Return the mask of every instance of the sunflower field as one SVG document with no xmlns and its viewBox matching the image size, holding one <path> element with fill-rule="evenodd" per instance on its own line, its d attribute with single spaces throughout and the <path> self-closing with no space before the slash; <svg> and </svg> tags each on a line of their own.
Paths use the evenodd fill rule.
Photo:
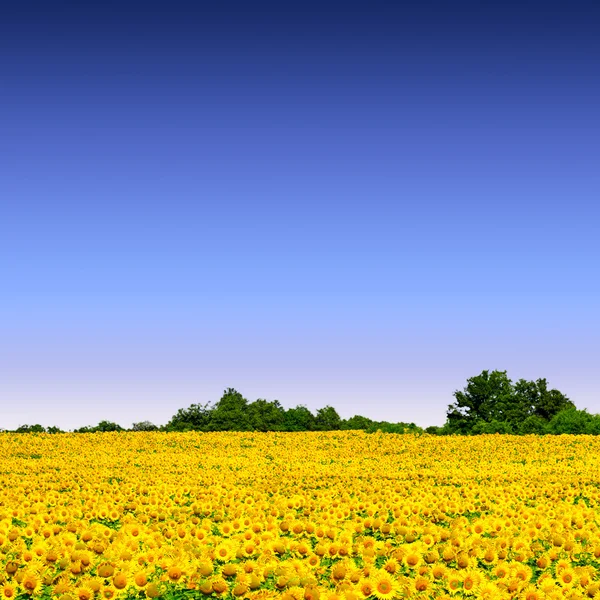
<svg viewBox="0 0 600 600">
<path fill-rule="evenodd" d="M 350 600 L 408 598 L 459 598 L 547 600 L 600 598 L 600 436 L 499 436 L 445 437 L 347 432 L 307 433 L 147 433 L 45 434 L 0 434 L 0 598 L 47 598 L 69 600 L 128 598 L 209 598 L 263 600 Z"/>
</svg>

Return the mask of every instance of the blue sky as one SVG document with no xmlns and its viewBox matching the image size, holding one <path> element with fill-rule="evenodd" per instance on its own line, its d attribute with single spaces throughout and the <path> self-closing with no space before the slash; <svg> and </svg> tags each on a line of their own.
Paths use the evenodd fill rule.
<svg viewBox="0 0 600 600">
<path fill-rule="evenodd" d="M 454 391 L 483 369 L 506 369 L 513 379 L 544 377 L 581 407 L 600 413 L 596 374 L 599 357 L 598 284 L 600 165 L 600 41 L 592 29 L 598 15 L 593 3 L 430 3 L 310 4 L 232 4 L 225 13 L 198 3 L 149 4 L 70 4 L 1 7 L 0 19 L 0 393 L 3 427 L 36 422 L 72 428 L 106 418 L 127 425 L 145 419 L 164 424 L 180 406 L 217 400 L 225 387 L 235 387 L 249 398 L 279 399 L 284 405 L 335 406 L 343 417 L 359 413 L 375 418 L 441 425 Z"/>
</svg>

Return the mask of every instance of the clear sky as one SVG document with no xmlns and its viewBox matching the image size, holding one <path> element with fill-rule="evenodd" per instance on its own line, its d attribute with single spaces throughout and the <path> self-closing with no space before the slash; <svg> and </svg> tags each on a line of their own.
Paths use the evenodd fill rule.
<svg viewBox="0 0 600 600">
<path fill-rule="evenodd" d="M 484 369 L 507 370 L 511 379 L 544 377 L 581 407 L 599 413 L 600 306 L 600 44 L 598 2 L 373 2 L 364 3 L 4 2 L 0 9 L 0 428 L 35 423 L 73 428 L 108 418 L 128 427 L 134 421 L 167 422 L 179 407 L 218 400 L 225 387 L 235 387 L 250 400 L 260 397 L 315 409 L 331 403 L 344 418 L 359 413 L 377 419 L 441 425 L 454 391 Z"/>
</svg>

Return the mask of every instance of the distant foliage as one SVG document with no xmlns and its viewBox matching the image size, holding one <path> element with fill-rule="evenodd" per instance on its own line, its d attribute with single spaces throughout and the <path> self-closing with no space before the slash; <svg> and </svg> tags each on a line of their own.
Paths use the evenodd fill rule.
<svg viewBox="0 0 600 600">
<path fill-rule="evenodd" d="M 216 405 L 202 405 L 194 404 L 186 409 L 179 409 L 164 429 L 168 431 L 284 431 L 292 432 L 309 431 L 361 430 L 369 432 L 377 431 L 403 433 L 424 431 L 413 423 L 391 423 L 374 421 L 366 417 L 357 415 L 347 419 L 342 419 L 336 409 L 329 404 L 313 413 L 303 404 L 286 410 L 278 400 L 270 401 L 260 398 L 253 402 L 249 401 L 233 388 L 228 388 Z"/>
<path fill-rule="evenodd" d="M 577 410 L 573 402 L 563 393 L 555 389 L 548 389 L 546 378 L 531 382 L 521 379 L 514 384 L 508 377 L 506 371 L 490 371 L 484 370 L 480 375 L 470 378 L 465 388 L 454 393 L 455 402 L 448 407 L 446 424 L 438 433 L 478 434 L 485 433 L 526 434 L 565 433 L 595 433 L 594 429 L 595 417 L 584 411 Z"/>
<path fill-rule="evenodd" d="M 485 371 L 468 379 L 465 388 L 454 392 L 454 402 L 448 406 L 446 423 L 442 426 L 430 426 L 424 429 L 411 422 L 376 421 L 360 414 L 344 420 L 333 406 L 327 405 L 313 413 L 305 404 L 285 409 L 278 400 L 259 399 L 250 402 L 234 388 L 227 388 L 218 402 L 192 405 L 179 409 L 166 425 L 158 426 L 148 421 L 134 422 L 129 431 L 144 432 L 154 431 L 179 432 L 193 431 L 210 432 L 232 431 L 243 432 L 314 432 L 346 430 L 403 434 L 458 435 L 497 434 L 537 435 L 584 434 L 600 435 L 600 417 L 578 409 L 565 394 L 555 389 L 549 389 L 546 379 L 531 381 L 520 379 L 514 385 L 505 371 Z M 94 426 L 87 426 L 76 429 L 74 433 L 116 432 L 125 431 L 119 424 L 105 420 Z M 19 426 L 14 433 L 60 433 L 61 429 L 37 424 Z"/>
<path fill-rule="evenodd" d="M 155 431 L 159 430 L 159 427 L 149 421 L 143 421 L 141 422 L 133 423 L 131 431 Z"/>
</svg>

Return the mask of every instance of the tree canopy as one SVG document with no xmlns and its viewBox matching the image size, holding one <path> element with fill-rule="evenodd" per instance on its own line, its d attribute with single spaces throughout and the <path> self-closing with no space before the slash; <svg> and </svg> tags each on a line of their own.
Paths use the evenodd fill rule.
<svg viewBox="0 0 600 600">
<path fill-rule="evenodd" d="M 535 381 L 518 380 L 514 385 L 505 371 L 490 371 L 484 370 L 481 374 L 468 379 L 466 388 L 454 392 L 455 402 L 448 406 L 446 428 L 449 432 L 465 434 L 470 433 L 542 433 L 555 416 L 566 410 L 575 409 L 575 405 L 561 392 L 555 389 L 549 390 L 546 378 Z"/>
<path fill-rule="evenodd" d="M 250 402 L 234 388 L 226 388 L 217 403 L 194 404 L 179 409 L 166 425 L 158 426 L 148 421 L 134 422 L 130 431 L 146 432 L 151 431 L 235 431 L 280 432 L 359 430 L 371 433 L 379 431 L 390 433 L 426 433 L 436 435 L 464 435 L 501 433 L 512 434 L 600 434 L 600 417 L 578 409 L 566 395 L 557 389 L 550 389 L 545 377 L 531 382 L 521 378 L 514 384 L 505 371 L 484 371 L 468 379 L 465 388 L 454 392 L 454 402 L 448 405 L 444 426 L 431 426 L 424 429 L 414 423 L 378 421 L 359 414 L 346 419 L 341 417 L 333 406 L 327 405 L 313 412 L 305 405 L 286 408 L 277 400 L 258 399 Z M 117 432 L 125 430 L 119 424 L 104 420 L 94 426 L 87 426 L 76 429 L 75 433 Z M 62 433 L 58 427 L 47 427 L 37 424 L 19 426 L 14 433 Z"/>
</svg>

